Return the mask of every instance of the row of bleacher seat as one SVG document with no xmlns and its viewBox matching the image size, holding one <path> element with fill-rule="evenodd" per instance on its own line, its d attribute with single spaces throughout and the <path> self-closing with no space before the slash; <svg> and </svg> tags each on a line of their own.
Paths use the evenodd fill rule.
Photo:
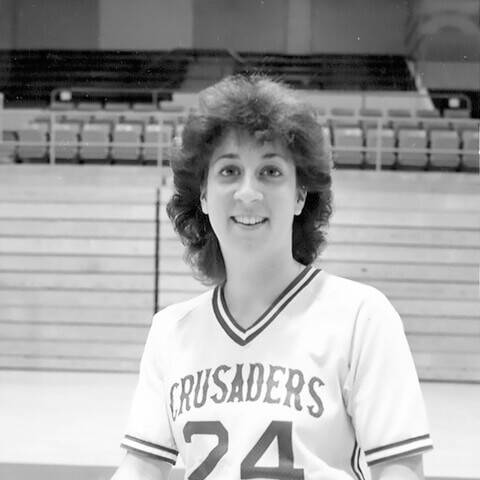
<svg viewBox="0 0 480 480">
<path fill-rule="evenodd" d="M 234 73 L 242 73 L 261 72 L 280 79 L 296 87 L 308 89 L 353 90 L 415 90 L 415 82 L 403 56 L 395 55 L 347 55 L 331 54 L 309 55 L 289 55 L 247 52 L 237 54 L 234 69 Z"/>
<path fill-rule="evenodd" d="M 51 154 L 56 162 L 104 163 L 163 164 L 168 163 L 168 154 L 175 136 L 179 134 L 179 128 L 167 123 L 162 124 L 150 123 L 144 126 L 140 123 L 118 123 L 113 126 L 110 122 L 69 122 L 57 123 L 51 131 L 45 129 L 45 124 L 39 123 L 33 123 L 13 132 L 3 131 L 4 142 L 0 146 L 0 156 L 18 162 L 48 162 Z"/>
<path fill-rule="evenodd" d="M 125 103 L 111 102 L 102 105 L 97 102 L 90 102 L 82 108 L 78 104 L 74 110 L 51 108 L 23 127 L 3 132 L 3 141 L 0 145 L 0 156 L 5 161 L 27 162 L 31 161 L 126 163 L 141 164 L 168 163 L 169 149 L 174 139 L 179 138 L 187 107 L 180 108 L 169 102 L 170 110 L 159 110 L 163 104 L 140 104 L 135 108 Z M 443 112 L 443 116 L 436 110 L 381 109 L 367 108 L 332 108 L 328 111 L 318 108 L 318 114 L 324 124 L 332 142 L 335 164 L 341 167 L 369 168 L 373 166 L 387 168 L 443 169 L 473 171 L 479 170 L 478 137 L 480 120 L 470 118 L 468 110 L 451 110 Z"/>
<path fill-rule="evenodd" d="M 331 130 L 334 160 L 338 166 L 349 167 L 374 167 L 379 163 L 384 168 L 437 169 L 471 171 L 479 171 L 479 130 L 463 130 L 460 134 L 453 130 L 434 129 L 427 131 L 423 129 L 411 128 L 400 129 L 396 131 L 392 128 L 383 128 L 379 130 L 375 128 L 367 129 L 365 133 L 360 127 L 336 127 Z"/>
<path fill-rule="evenodd" d="M 472 124 L 469 109 L 446 109 L 441 113 L 434 109 L 417 109 L 413 111 L 409 109 L 391 108 L 384 110 L 377 108 L 362 108 L 358 109 L 333 107 L 328 110 L 316 108 L 320 117 L 325 117 L 330 126 L 357 126 L 368 127 L 375 126 L 380 119 L 384 124 L 387 117 L 389 125 L 395 128 L 406 127 L 441 128 L 470 129 Z M 118 118 L 128 117 L 130 111 L 134 114 L 133 120 L 137 119 L 139 113 L 149 113 L 153 116 L 157 113 L 177 114 L 178 118 L 184 117 L 187 112 L 187 106 L 170 101 L 161 101 L 156 104 L 152 102 L 123 102 L 107 101 L 103 103 L 98 101 L 82 101 L 78 102 L 68 101 L 55 101 L 49 107 L 52 112 L 76 112 L 76 117 L 88 118 L 89 112 L 110 112 Z"/>
<path fill-rule="evenodd" d="M 87 112 L 104 110 L 106 112 L 117 112 L 124 113 L 129 111 L 138 112 L 172 112 L 181 114 L 185 114 L 185 108 L 171 101 L 161 101 L 156 104 L 153 102 L 143 102 L 105 101 L 104 103 L 97 101 L 81 101 L 75 102 L 70 100 L 68 101 L 54 101 L 49 105 L 49 109 L 53 111 L 69 111 L 76 110 L 80 112 Z"/>
<path fill-rule="evenodd" d="M 478 129 L 478 121 L 472 119 L 470 115 L 470 111 L 466 109 L 445 109 L 441 115 L 439 111 L 434 109 L 418 109 L 414 110 L 397 108 L 389 108 L 384 111 L 378 108 L 361 108 L 357 110 L 350 108 L 337 108 L 333 107 L 329 112 L 323 109 L 318 110 L 320 117 L 324 117 L 326 123 L 332 127 L 340 126 L 345 127 L 360 127 L 364 129 L 376 127 L 380 124 L 387 127 L 397 130 L 401 128 L 421 128 L 426 130 L 435 129 L 454 129 L 460 132 L 463 130 L 474 130 Z"/>
<path fill-rule="evenodd" d="M 415 90 L 415 82 L 404 57 L 397 55 L 350 55 L 338 54 L 286 55 L 275 53 L 234 52 L 224 49 L 176 49 L 167 51 L 69 50 L 65 49 L 27 50 L 0 50 L 0 71 L 6 72 L 2 88 L 7 104 L 20 104 L 24 106 L 31 104 L 48 105 L 52 91 L 74 85 L 78 87 L 112 89 L 110 96 L 114 96 L 114 90 L 129 88 L 179 90 L 195 80 L 206 79 L 210 85 L 218 80 L 218 69 L 198 68 L 213 59 L 223 72 L 231 70 L 235 73 L 261 72 L 271 75 L 297 87 L 316 90 L 386 90 L 390 91 Z M 28 84 L 35 88 L 25 88 Z"/>
<path fill-rule="evenodd" d="M 172 51 L 104 50 L 26 49 L 0 50 L 0 71 L 4 72 L 2 80 L 2 91 L 5 95 L 6 104 L 27 106 L 34 105 L 48 105 L 51 97 L 51 92 L 57 88 L 67 88 L 73 85 L 80 87 L 107 89 L 135 89 L 144 91 L 138 93 L 138 98 L 144 98 L 150 89 L 164 89 L 174 91 L 180 87 L 187 73 L 190 59 L 187 55 Z"/>
<path fill-rule="evenodd" d="M 317 109 L 317 112 L 323 123 L 332 129 L 337 127 L 350 128 L 361 127 L 366 135 L 367 130 L 373 128 L 391 128 L 396 132 L 401 129 L 423 129 L 427 131 L 434 130 L 455 130 L 460 134 L 465 130 L 478 130 L 479 121 L 471 118 L 469 110 L 445 110 L 442 117 L 437 110 L 418 109 L 414 111 L 406 109 L 388 109 L 384 112 L 380 109 L 366 108 L 361 108 L 357 110 L 348 108 L 331 108 L 328 112 L 324 109 Z M 141 123 L 145 124 L 158 122 L 162 119 L 175 124 L 183 122 L 187 114 L 187 107 L 171 102 L 162 102 L 157 106 L 150 103 L 136 103 L 130 106 L 124 103 L 106 103 L 102 110 L 102 105 L 96 102 L 92 102 L 85 104 L 78 104 L 74 110 L 54 109 L 56 120 L 64 122 L 108 121 L 113 125 L 119 122 Z M 49 124 L 54 122 L 49 114 L 36 119 L 37 123 Z"/>
<path fill-rule="evenodd" d="M 111 123 L 107 121 L 77 122 L 63 122 L 55 124 L 52 131 L 46 123 L 32 123 L 18 130 L 4 132 L 0 155 L 8 161 L 27 162 L 48 162 L 48 156 L 53 154 L 56 162 L 92 162 L 145 164 L 168 163 L 169 150 L 174 140 L 180 138 L 182 124 L 127 122 Z M 364 130 L 360 127 L 350 126 L 327 126 L 326 130 L 331 139 L 335 164 L 341 167 L 375 167 L 379 161 L 383 168 L 443 169 L 469 171 L 478 171 L 479 159 L 479 133 L 478 129 L 461 130 L 435 129 L 427 130 L 416 128 L 408 128 L 374 127 Z"/>
<path fill-rule="evenodd" d="M 442 116 L 438 110 L 430 109 L 421 109 L 413 110 L 397 108 L 389 108 L 384 113 L 381 109 L 369 108 L 352 109 L 346 108 L 332 108 L 328 114 L 324 111 L 319 112 L 328 128 L 334 148 L 334 161 L 338 166 L 367 168 L 380 165 L 384 168 L 436 169 L 471 171 L 479 171 L 479 137 L 480 121 L 471 118 L 468 109 L 445 109 Z"/>
</svg>

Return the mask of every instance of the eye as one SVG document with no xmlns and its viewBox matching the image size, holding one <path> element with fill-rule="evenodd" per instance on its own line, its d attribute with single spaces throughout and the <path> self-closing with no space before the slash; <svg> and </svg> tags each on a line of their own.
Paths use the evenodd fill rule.
<svg viewBox="0 0 480 480">
<path fill-rule="evenodd" d="M 262 176 L 273 177 L 278 177 L 282 175 L 282 173 L 280 169 L 278 167 L 274 166 L 266 166 L 263 170 L 262 168 L 261 174 Z"/>
<path fill-rule="evenodd" d="M 229 166 L 222 167 L 219 171 L 219 175 L 222 176 L 227 177 L 236 175 L 240 172 L 239 171 L 238 167 L 229 165 Z"/>
</svg>

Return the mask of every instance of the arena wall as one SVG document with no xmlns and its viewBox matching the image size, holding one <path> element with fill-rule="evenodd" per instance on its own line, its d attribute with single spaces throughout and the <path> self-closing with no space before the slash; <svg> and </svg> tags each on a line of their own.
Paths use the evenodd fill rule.
<svg viewBox="0 0 480 480">
<path fill-rule="evenodd" d="M 28 0 L 0 0 L 1 15 L 0 48 L 37 49 L 52 48 L 165 50 L 175 48 L 195 48 L 204 49 L 231 48 L 238 51 L 292 53 L 404 53 L 404 19 L 407 14 L 407 7 L 397 2 L 378 0 L 343 0 L 339 2 L 335 0 L 248 0 L 204 0 L 197 2 L 190 0 L 140 0 L 133 2 L 126 0 L 46 0 L 34 3 Z"/>
<path fill-rule="evenodd" d="M 404 2 L 396 2 L 381 0 L 362 0 L 361 2 L 353 0 L 322 0 L 321 2 L 312 0 L 311 29 L 312 53 L 341 53 L 364 54 L 405 54 L 405 23 L 408 13 L 408 5 Z"/>
<path fill-rule="evenodd" d="M 18 0 L 11 3 L 10 15 L 7 8 L 7 14 L 10 18 L 13 26 L 13 32 L 12 45 L 2 48 L 33 49 L 98 49 L 99 27 L 98 0 L 83 0 L 79 2 L 75 0 L 44 0 L 34 3 L 29 0 Z"/>
<path fill-rule="evenodd" d="M 0 47 L 5 48 L 12 48 L 13 44 L 13 27 L 12 16 L 13 6 L 14 0 L 0 0 Z"/>
<path fill-rule="evenodd" d="M 192 6 L 192 0 L 144 0 L 132 2 L 131 0 L 96 0 L 99 6 L 100 35 L 98 41 L 98 48 L 103 50 L 118 49 L 129 50 L 133 49 L 144 50 L 167 50 L 177 48 L 192 48 L 193 11 Z"/>
<path fill-rule="evenodd" d="M 200 2 L 194 2 L 194 47 L 199 48 L 230 48 L 238 51 L 261 52 L 286 52 L 288 0 L 272 0 L 244 2 L 240 0 L 232 0 L 227 3 L 223 0 L 207 0 Z"/>
</svg>

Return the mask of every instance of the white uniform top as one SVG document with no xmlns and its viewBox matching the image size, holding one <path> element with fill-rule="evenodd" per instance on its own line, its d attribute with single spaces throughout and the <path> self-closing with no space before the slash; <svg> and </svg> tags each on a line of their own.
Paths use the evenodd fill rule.
<svg viewBox="0 0 480 480">
<path fill-rule="evenodd" d="M 282 293 L 267 311 L 249 329 L 240 328 L 229 312 L 220 286 L 192 300 L 169 307 L 156 314 L 146 345 L 128 426 L 122 445 L 132 451 L 153 456 L 174 464 L 179 453 L 185 464 L 187 478 L 194 480 L 280 479 L 297 480 L 310 479 L 337 480 L 370 478 L 366 466 L 424 452 L 432 448 L 423 400 L 415 369 L 399 316 L 384 295 L 374 288 L 334 276 L 308 266 Z"/>
</svg>

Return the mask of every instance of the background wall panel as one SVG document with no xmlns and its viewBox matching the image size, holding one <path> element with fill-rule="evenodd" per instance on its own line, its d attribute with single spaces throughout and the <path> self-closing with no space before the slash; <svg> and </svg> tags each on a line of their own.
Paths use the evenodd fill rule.
<svg viewBox="0 0 480 480">
<path fill-rule="evenodd" d="M 14 48 L 13 24 L 14 0 L 0 0 L 0 48 L 3 49 Z"/>
<path fill-rule="evenodd" d="M 254 0 L 130 0 L 41 0 L 34 2 L 27 0 L 0 0 L 0 48 L 38 49 L 47 48 L 164 50 L 176 48 L 193 48 L 206 49 L 231 48 L 239 51 L 289 53 L 405 53 L 405 22 L 409 7 L 403 2 L 390 0 Z"/>
<path fill-rule="evenodd" d="M 80 1 L 74 0 L 43 0 L 35 2 L 28 0 L 15 0 L 14 5 L 14 47 L 20 49 L 98 49 L 99 19 L 98 0 L 84 0 Z"/>
<path fill-rule="evenodd" d="M 312 53 L 355 53 L 378 54 L 405 54 L 405 23 L 408 13 L 408 2 L 385 0 L 326 0 L 318 1 L 312 0 L 311 11 Z"/>
<path fill-rule="evenodd" d="M 193 14 L 194 18 L 193 31 L 193 39 L 194 47 L 210 49 L 229 48 L 239 51 L 262 52 L 285 52 L 287 45 L 287 28 L 288 0 L 251 0 L 247 2 L 243 0 L 202 0 L 193 2 Z"/>
<path fill-rule="evenodd" d="M 100 22 L 100 36 L 99 49 L 152 50 L 165 50 L 177 48 L 192 48 L 192 0 L 143 0 L 139 1 L 123 0 L 99 0 Z"/>
</svg>

